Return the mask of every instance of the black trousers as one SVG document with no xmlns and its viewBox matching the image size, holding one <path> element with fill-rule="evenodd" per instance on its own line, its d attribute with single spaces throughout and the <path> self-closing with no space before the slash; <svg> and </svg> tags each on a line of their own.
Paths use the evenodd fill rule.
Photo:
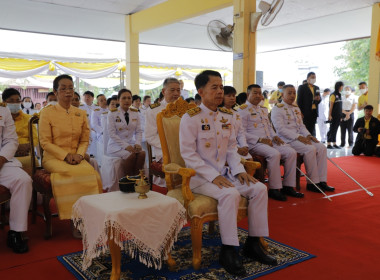
<svg viewBox="0 0 380 280">
<path fill-rule="evenodd" d="M 304 124 L 309 132 L 310 132 L 311 135 L 315 137 L 316 136 L 316 132 L 315 128 L 317 117 L 312 116 L 310 117 L 304 118 L 303 120 Z"/>
<path fill-rule="evenodd" d="M 346 132 L 348 132 L 348 143 L 351 147 L 352 146 L 354 142 L 353 135 L 353 129 L 354 113 L 350 114 L 350 118 L 346 121 L 342 120 L 340 123 L 341 133 L 341 146 L 345 146 Z"/>
<path fill-rule="evenodd" d="M 340 120 L 341 116 L 333 116 L 332 118 L 332 122 L 331 122 L 329 130 L 327 134 L 327 142 L 336 142 L 336 135 L 340 124 Z"/>
<path fill-rule="evenodd" d="M 358 139 L 355 143 L 355 144 L 352 150 L 352 154 L 355 155 L 359 155 L 362 153 L 367 156 L 372 156 L 375 152 L 378 141 L 377 139 L 373 140 L 373 139 L 368 140 L 366 139 Z M 357 137 L 362 137 L 358 135 Z"/>
</svg>

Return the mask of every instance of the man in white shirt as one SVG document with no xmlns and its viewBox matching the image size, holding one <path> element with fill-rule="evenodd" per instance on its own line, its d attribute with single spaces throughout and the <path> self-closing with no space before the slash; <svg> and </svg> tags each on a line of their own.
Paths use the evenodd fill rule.
<svg viewBox="0 0 380 280">
<path fill-rule="evenodd" d="M 349 86 L 345 86 L 342 95 L 342 118 L 340 123 L 341 133 L 341 142 L 340 146 L 343 147 L 345 146 L 346 132 L 348 132 L 348 141 L 349 147 L 353 147 L 354 141 L 353 133 L 354 117 L 354 113 L 357 103 L 356 99 L 353 93 L 352 92 L 352 88 Z"/>
<path fill-rule="evenodd" d="M 330 89 L 326 88 L 323 93 L 321 97 L 321 101 L 318 105 L 318 110 L 319 114 L 317 119 L 318 127 L 319 127 L 320 139 L 322 143 L 325 143 L 327 139 L 327 133 L 329 124 L 327 123 L 328 119 L 329 109 L 329 101 Z"/>
<path fill-rule="evenodd" d="M 93 105 L 94 97 L 94 93 L 90 91 L 86 91 L 85 93 L 84 91 L 83 98 L 84 104 L 81 104 L 79 108 L 86 111 L 87 116 L 88 120 L 88 123 L 91 124 L 91 119 L 92 113 L 97 107 L 94 103 Z M 91 131 L 90 138 L 90 143 L 88 147 L 87 153 L 93 156 L 96 154 L 96 143 L 95 141 L 96 137 L 96 133 L 94 129 L 90 126 Z"/>
<path fill-rule="evenodd" d="M 189 91 L 184 89 L 184 84 L 183 80 L 179 80 L 180 84 L 181 95 L 184 100 L 186 100 L 189 96 Z"/>
</svg>

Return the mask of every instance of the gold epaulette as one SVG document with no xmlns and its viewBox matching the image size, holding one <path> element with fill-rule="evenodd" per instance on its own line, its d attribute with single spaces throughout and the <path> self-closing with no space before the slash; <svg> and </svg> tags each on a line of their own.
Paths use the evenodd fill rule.
<svg viewBox="0 0 380 280">
<path fill-rule="evenodd" d="M 238 108 L 242 109 L 242 110 L 247 108 L 249 106 L 247 104 L 243 104 Z"/>
<path fill-rule="evenodd" d="M 199 107 L 194 107 L 194 108 L 187 110 L 187 115 L 188 113 L 190 117 L 192 117 L 200 113 L 202 109 Z"/>
<path fill-rule="evenodd" d="M 80 106 L 84 106 L 83 102 L 82 104 L 78 105 Z"/>
<path fill-rule="evenodd" d="M 219 109 L 218 107 L 219 111 L 227 114 L 233 115 L 233 112 L 230 110 L 223 107 L 219 107 Z"/>
<path fill-rule="evenodd" d="M 6 103 L 2 102 L 0 102 L 0 106 L 5 107 L 7 106 Z"/>
<path fill-rule="evenodd" d="M 292 106 L 297 107 L 299 106 L 296 104 L 292 104 Z"/>
<path fill-rule="evenodd" d="M 111 112 L 115 112 L 119 110 L 116 108 L 113 109 L 110 109 Z"/>
<path fill-rule="evenodd" d="M 102 112 L 102 114 L 108 114 L 108 111 L 104 111 L 106 112 Z"/>
<path fill-rule="evenodd" d="M 130 107 L 129 109 L 131 110 L 129 111 L 138 112 L 138 109 Z"/>
<path fill-rule="evenodd" d="M 154 103 L 150 105 L 149 105 L 151 109 L 153 109 L 160 106 L 162 104 L 159 102 L 155 103 Z"/>
<path fill-rule="evenodd" d="M 94 111 L 101 111 L 99 110 L 101 109 L 98 108 L 94 109 Z"/>
<path fill-rule="evenodd" d="M 284 104 L 280 103 L 277 103 L 276 106 L 280 108 L 284 107 Z"/>
</svg>

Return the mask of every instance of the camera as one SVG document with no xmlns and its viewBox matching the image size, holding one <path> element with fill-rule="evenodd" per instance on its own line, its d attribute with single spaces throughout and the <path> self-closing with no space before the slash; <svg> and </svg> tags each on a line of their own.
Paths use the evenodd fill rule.
<svg viewBox="0 0 380 280">
<path fill-rule="evenodd" d="M 332 123 L 332 121 L 330 120 L 328 120 L 324 122 L 325 124 Z"/>
</svg>

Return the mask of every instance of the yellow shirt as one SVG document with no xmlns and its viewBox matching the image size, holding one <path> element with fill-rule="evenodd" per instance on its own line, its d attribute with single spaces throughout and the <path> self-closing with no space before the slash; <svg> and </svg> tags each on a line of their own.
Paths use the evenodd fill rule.
<svg viewBox="0 0 380 280">
<path fill-rule="evenodd" d="M 314 99 L 314 94 L 315 96 L 314 89 L 313 85 L 308 84 L 309 88 L 311 90 L 313 97 L 313 101 Z M 313 103 L 312 105 L 312 109 L 316 109 L 316 105 Z"/>
<path fill-rule="evenodd" d="M 68 153 L 77 154 L 84 156 L 88 146 L 90 131 L 86 114 L 86 112 L 71 105 L 68 111 L 58 104 L 46 108 L 40 112 L 39 129 L 40 143 L 45 152 L 44 155 L 44 161 L 46 161 L 53 158 L 58 159 L 63 161 Z"/>
<path fill-rule="evenodd" d="M 14 120 L 17 135 L 19 144 L 25 144 L 29 143 L 29 138 L 28 123 L 32 116 L 24 113 L 20 110 L 18 115 Z M 37 145 L 38 141 L 37 133 L 36 128 L 37 127 L 33 126 L 33 140 L 35 145 Z"/>
<path fill-rule="evenodd" d="M 334 103 L 335 101 L 335 95 L 330 95 L 329 101 Z"/>
<path fill-rule="evenodd" d="M 362 94 L 358 99 L 358 107 L 363 106 L 364 103 L 368 103 L 368 93 L 366 94 Z"/>
<path fill-rule="evenodd" d="M 269 113 L 271 109 L 269 104 L 269 100 L 267 99 L 265 99 L 264 102 L 263 107 L 266 107 L 268 109 Z"/>
<path fill-rule="evenodd" d="M 367 119 L 363 119 L 365 120 L 365 126 L 363 127 L 367 130 L 369 130 L 369 124 L 371 119 L 366 120 Z M 369 135 L 365 134 L 364 137 L 366 139 L 371 139 L 373 138 Z"/>
</svg>

